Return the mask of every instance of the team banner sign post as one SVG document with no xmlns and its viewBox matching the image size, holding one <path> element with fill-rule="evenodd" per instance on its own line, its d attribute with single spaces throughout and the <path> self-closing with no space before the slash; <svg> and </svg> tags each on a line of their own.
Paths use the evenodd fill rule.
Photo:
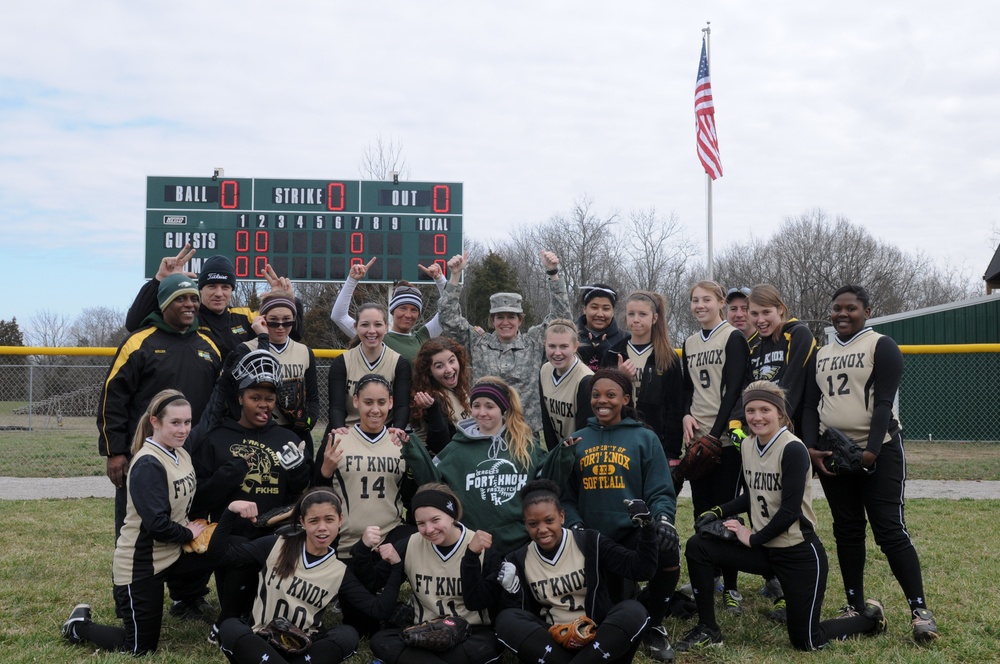
<svg viewBox="0 0 1000 664">
<path fill-rule="evenodd" d="M 445 273 L 449 257 L 462 253 L 462 183 L 271 179 L 149 176 L 147 180 L 145 277 L 153 278 L 163 257 L 175 255 L 188 242 L 198 251 L 186 269 L 197 273 L 205 258 L 219 253 L 232 259 L 240 280 L 263 280 L 265 267 L 269 263 L 277 274 L 299 281 L 318 282 L 344 281 L 352 264 L 378 257 L 366 275 L 372 281 L 430 282 L 418 266 L 437 262 Z"/>
</svg>

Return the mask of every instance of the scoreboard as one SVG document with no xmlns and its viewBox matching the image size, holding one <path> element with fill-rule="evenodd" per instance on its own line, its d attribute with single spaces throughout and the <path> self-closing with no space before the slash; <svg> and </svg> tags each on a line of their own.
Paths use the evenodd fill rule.
<svg viewBox="0 0 1000 664">
<path fill-rule="evenodd" d="M 298 281 L 344 281 L 353 263 L 367 263 L 370 258 L 377 257 L 366 277 L 374 281 L 430 282 L 418 266 L 438 262 L 444 274 L 449 257 L 462 253 L 462 183 L 263 179 L 257 178 L 164 177 L 147 177 L 145 277 L 153 278 L 163 257 L 176 255 L 187 242 L 198 252 L 186 269 L 199 273 L 202 261 L 217 253 L 231 258 L 240 280 L 262 280 L 267 263 L 280 275 Z"/>
</svg>

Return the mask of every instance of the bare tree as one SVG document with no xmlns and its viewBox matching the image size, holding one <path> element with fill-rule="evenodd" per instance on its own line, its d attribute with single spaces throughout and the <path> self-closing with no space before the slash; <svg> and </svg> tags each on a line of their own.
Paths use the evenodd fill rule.
<svg viewBox="0 0 1000 664">
<path fill-rule="evenodd" d="M 86 308 L 77 316 L 67 334 L 74 346 L 95 348 L 100 347 L 117 347 L 129 335 L 125 327 L 125 311 L 111 307 L 100 306 Z"/>
<path fill-rule="evenodd" d="M 71 345 L 72 338 L 71 333 L 71 323 L 66 316 L 47 309 L 42 309 L 30 317 L 25 336 L 30 346 L 57 347 Z"/>
<path fill-rule="evenodd" d="M 398 173 L 400 179 L 409 179 L 409 167 L 402 153 L 403 151 L 402 144 L 390 135 L 386 140 L 380 133 L 374 141 L 367 145 L 362 155 L 359 165 L 359 170 L 364 178 L 372 180 L 391 180 L 393 172 Z"/>
<path fill-rule="evenodd" d="M 847 283 L 861 284 L 871 293 L 873 316 L 886 315 L 964 298 L 970 291 L 969 279 L 957 273 L 947 273 L 934 267 L 929 258 L 922 253 L 906 254 L 897 247 L 874 237 L 865 229 L 842 216 L 832 217 L 823 209 L 815 209 L 794 218 L 786 218 L 775 235 L 765 241 L 752 238 L 747 242 L 730 246 L 719 256 L 717 273 L 727 286 L 742 287 L 764 282 L 773 284 L 783 295 L 791 314 L 810 324 L 816 334 L 828 323 L 829 297 L 836 289 Z"/>
</svg>

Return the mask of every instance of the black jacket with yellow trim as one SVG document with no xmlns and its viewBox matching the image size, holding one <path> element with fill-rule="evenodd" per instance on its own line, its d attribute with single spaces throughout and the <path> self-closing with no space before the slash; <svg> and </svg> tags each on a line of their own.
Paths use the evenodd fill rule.
<svg viewBox="0 0 1000 664">
<path fill-rule="evenodd" d="M 184 332 L 178 332 L 164 323 L 157 313 L 146 317 L 147 326 L 129 336 L 118 349 L 103 385 L 97 417 L 99 451 L 102 456 L 129 455 L 133 435 L 150 400 L 163 389 L 176 389 L 182 392 L 191 404 L 194 424 L 198 421 L 210 396 L 221 366 L 221 356 L 215 343 L 206 335 L 197 329 L 197 323 Z"/>
</svg>

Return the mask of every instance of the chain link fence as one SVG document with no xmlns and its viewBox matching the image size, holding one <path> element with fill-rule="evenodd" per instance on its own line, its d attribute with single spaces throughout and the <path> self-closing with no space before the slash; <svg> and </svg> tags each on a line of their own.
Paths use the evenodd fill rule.
<svg viewBox="0 0 1000 664">
<path fill-rule="evenodd" d="M 111 358 L 98 356 L 56 357 L 40 356 L 9 356 L 0 358 L 0 476 L 25 477 L 57 477 L 104 474 L 104 461 L 97 451 L 96 415 L 101 389 Z M 912 475 L 925 479 L 1000 479 L 1000 401 L 995 390 L 1000 372 L 1000 352 L 947 353 L 910 352 L 904 347 L 905 371 L 899 394 L 899 408 Z M 318 359 L 318 380 L 323 419 L 328 402 L 327 385 L 329 359 Z M 320 421 L 315 428 L 321 432 L 326 424 Z"/>
</svg>

